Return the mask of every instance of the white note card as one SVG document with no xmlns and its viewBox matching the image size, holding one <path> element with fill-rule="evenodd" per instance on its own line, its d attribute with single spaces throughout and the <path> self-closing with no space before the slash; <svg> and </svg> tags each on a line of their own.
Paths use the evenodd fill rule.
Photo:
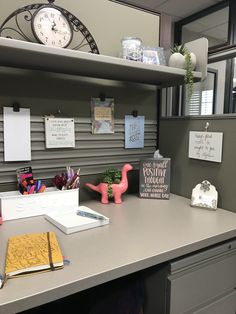
<svg viewBox="0 0 236 314">
<path fill-rule="evenodd" d="M 74 119 L 72 118 L 54 118 L 46 117 L 45 120 L 45 128 L 46 144 L 46 148 L 70 148 L 75 147 L 75 134 Z"/>
<path fill-rule="evenodd" d="M 222 153 L 223 133 L 221 132 L 200 132 L 190 131 L 189 136 L 189 158 L 191 158 L 209 161 L 214 162 L 221 162 L 222 160 Z"/>
<path fill-rule="evenodd" d="M 30 109 L 20 108 L 19 112 L 14 111 L 12 107 L 3 107 L 4 133 L 4 161 L 27 161 L 31 160 L 31 144 L 30 123 Z"/>
<path fill-rule="evenodd" d="M 131 148 L 143 148 L 144 146 L 144 130 L 145 118 L 144 116 L 140 116 L 134 117 L 131 115 L 126 115 L 125 118 L 125 147 L 126 149 Z"/>
</svg>

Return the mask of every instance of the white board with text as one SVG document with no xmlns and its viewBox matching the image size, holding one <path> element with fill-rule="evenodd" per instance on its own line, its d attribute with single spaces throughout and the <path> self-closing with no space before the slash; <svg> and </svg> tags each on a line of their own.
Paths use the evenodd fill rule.
<svg viewBox="0 0 236 314">
<path fill-rule="evenodd" d="M 214 162 L 221 162 L 222 160 L 222 151 L 223 137 L 223 133 L 221 132 L 204 132 L 190 131 L 189 136 L 189 150 L 188 157 L 191 158 L 209 161 Z"/>
</svg>

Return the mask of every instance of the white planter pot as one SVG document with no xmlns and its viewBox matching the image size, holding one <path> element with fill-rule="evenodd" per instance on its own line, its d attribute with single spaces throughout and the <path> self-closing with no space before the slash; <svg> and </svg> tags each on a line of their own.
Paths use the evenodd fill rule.
<svg viewBox="0 0 236 314">
<path fill-rule="evenodd" d="M 172 67 L 184 69 L 186 68 L 185 57 L 185 56 L 179 53 L 174 53 L 170 56 L 169 61 L 169 66 Z M 192 69 L 194 70 L 196 67 L 196 57 L 194 53 L 190 53 L 192 64 Z"/>
<path fill-rule="evenodd" d="M 192 65 L 192 69 L 195 70 L 197 61 L 196 59 L 196 55 L 195 54 L 191 52 L 190 54 L 191 58 Z"/>
<path fill-rule="evenodd" d="M 174 53 L 170 56 L 169 61 L 169 66 L 172 67 L 185 69 L 185 57 L 180 53 Z"/>
</svg>

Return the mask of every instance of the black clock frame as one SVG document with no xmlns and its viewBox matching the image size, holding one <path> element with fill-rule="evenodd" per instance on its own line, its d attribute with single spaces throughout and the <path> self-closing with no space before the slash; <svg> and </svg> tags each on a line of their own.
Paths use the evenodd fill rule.
<svg viewBox="0 0 236 314">
<path fill-rule="evenodd" d="M 72 42 L 67 48 L 75 50 L 81 50 L 85 47 L 88 47 L 88 51 L 95 54 L 99 54 L 99 50 L 94 38 L 91 34 L 87 28 L 77 17 L 67 10 L 61 7 L 54 4 L 54 0 L 48 0 L 48 3 L 32 4 L 24 6 L 12 12 L 5 20 L 0 26 L 0 37 L 14 38 L 10 35 L 8 33 L 12 32 L 21 37 L 24 41 L 35 42 L 36 38 L 34 33 L 32 27 L 30 27 L 31 31 L 30 37 L 24 30 L 19 20 L 20 15 L 24 15 L 23 19 L 24 23 L 30 22 L 30 26 L 31 25 L 33 17 L 36 12 L 43 7 L 51 7 L 56 9 L 60 11 L 67 19 L 71 26 L 73 32 L 73 38 L 79 32 L 82 36 L 82 40 L 79 41 L 79 43 L 72 47 Z M 15 28 L 11 26 L 8 26 L 8 22 L 15 20 Z"/>
</svg>

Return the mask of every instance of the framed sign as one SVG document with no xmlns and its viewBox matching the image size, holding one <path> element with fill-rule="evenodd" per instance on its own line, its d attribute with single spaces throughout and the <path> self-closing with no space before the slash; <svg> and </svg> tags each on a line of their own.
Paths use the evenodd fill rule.
<svg viewBox="0 0 236 314">
<path fill-rule="evenodd" d="M 46 148 L 68 148 L 75 147 L 75 136 L 74 119 L 72 118 L 56 118 L 46 117 L 45 120 L 45 130 L 46 144 Z"/>
<path fill-rule="evenodd" d="M 170 158 L 164 158 L 156 159 L 152 158 L 150 159 L 142 160 L 140 163 L 140 173 L 139 192 L 139 196 L 142 198 L 165 199 L 169 199 L 170 193 L 170 165 L 171 161 Z"/>
<path fill-rule="evenodd" d="M 188 153 L 189 158 L 191 158 L 209 161 L 216 162 L 221 162 L 222 160 L 222 153 L 223 133 L 221 132 L 200 132 L 190 131 L 189 136 L 189 155 Z"/>
</svg>

